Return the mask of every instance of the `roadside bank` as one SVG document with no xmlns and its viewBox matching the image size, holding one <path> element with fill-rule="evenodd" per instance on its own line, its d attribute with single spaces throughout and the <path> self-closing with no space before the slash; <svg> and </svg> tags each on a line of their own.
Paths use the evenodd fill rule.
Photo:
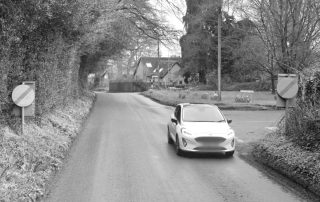
<svg viewBox="0 0 320 202">
<path fill-rule="evenodd" d="M 320 152 L 313 152 L 305 150 L 300 147 L 289 140 L 278 131 L 273 133 L 268 134 L 265 138 L 258 142 L 253 145 L 252 152 L 254 158 L 259 162 L 269 167 L 283 175 L 289 178 L 303 187 L 311 191 L 320 197 Z"/>
<path fill-rule="evenodd" d="M 251 111 L 258 110 L 276 110 L 275 101 L 270 99 L 270 94 L 267 101 L 257 99 L 254 103 L 235 103 L 232 96 L 236 96 L 236 92 L 230 92 L 225 101 L 217 101 L 215 97 L 208 92 L 196 91 L 180 91 L 158 90 L 148 90 L 140 94 L 149 98 L 158 103 L 169 106 L 175 106 L 180 103 L 204 103 L 213 104 L 217 105 L 220 109 L 227 110 L 253 110 Z"/>
<path fill-rule="evenodd" d="M 86 93 L 86 95 L 72 102 L 65 106 L 56 109 L 40 118 L 38 118 L 33 121 L 27 121 L 25 127 L 25 132 L 23 135 L 19 134 L 18 130 L 5 124 L 0 125 L 0 136 L 1 140 L 0 145 L 0 195 L 1 201 L 38 201 L 45 195 L 47 186 L 50 181 L 58 170 L 62 168 L 64 159 L 67 155 L 72 144 L 81 130 L 83 122 L 89 114 L 95 100 L 95 93 Z"/>
</svg>

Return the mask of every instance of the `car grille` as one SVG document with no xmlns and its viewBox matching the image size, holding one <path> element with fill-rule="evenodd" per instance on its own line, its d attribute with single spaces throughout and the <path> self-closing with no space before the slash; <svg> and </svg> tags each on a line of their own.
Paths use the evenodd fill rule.
<svg viewBox="0 0 320 202">
<path fill-rule="evenodd" d="M 224 142 L 226 139 L 222 137 L 198 137 L 194 139 L 199 143 L 214 143 L 218 144 Z"/>
<path fill-rule="evenodd" d="M 194 148 L 194 150 L 201 151 L 221 151 L 226 150 L 226 148 L 218 146 L 212 147 L 214 146 L 200 146 L 202 147 L 198 147 Z"/>
</svg>

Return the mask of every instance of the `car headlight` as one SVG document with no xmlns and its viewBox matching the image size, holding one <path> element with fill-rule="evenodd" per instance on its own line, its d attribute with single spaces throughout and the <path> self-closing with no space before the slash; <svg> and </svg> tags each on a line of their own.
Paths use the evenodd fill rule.
<svg viewBox="0 0 320 202">
<path fill-rule="evenodd" d="M 233 130 L 232 130 L 226 135 L 228 136 L 232 136 L 233 135 L 234 137 L 235 134 Z"/>
<path fill-rule="evenodd" d="M 181 131 L 182 134 L 185 135 L 190 135 L 188 136 L 193 135 L 184 128 L 182 128 Z"/>
</svg>

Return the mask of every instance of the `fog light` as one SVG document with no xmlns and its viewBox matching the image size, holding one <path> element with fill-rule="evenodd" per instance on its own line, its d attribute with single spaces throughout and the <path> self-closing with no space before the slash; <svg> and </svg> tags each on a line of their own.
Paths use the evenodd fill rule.
<svg viewBox="0 0 320 202">
<path fill-rule="evenodd" d="M 233 148 L 234 146 L 235 140 L 233 139 L 232 138 L 231 145 Z"/>
<path fill-rule="evenodd" d="M 183 138 L 182 137 L 182 142 L 184 147 L 188 146 L 187 145 L 187 141 Z"/>
</svg>

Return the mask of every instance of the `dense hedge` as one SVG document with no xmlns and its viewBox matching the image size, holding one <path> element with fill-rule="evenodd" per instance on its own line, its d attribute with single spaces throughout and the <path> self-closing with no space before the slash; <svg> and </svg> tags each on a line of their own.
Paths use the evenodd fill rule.
<svg viewBox="0 0 320 202">
<path fill-rule="evenodd" d="M 297 102 L 297 106 L 294 108 L 289 110 L 286 121 L 286 129 L 284 133 L 288 138 L 297 144 L 304 149 L 312 151 L 320 151 L 320 110 L 320 75 L 318 72 L 315 77 L 307 82 L 305 88 L 305 93 L 304 97 L 300 97 Z"/>
<path fill-rule="evenodd" d="M 285 125 L 286 130 L 284 133 L 289 139 L 304 149 L 312 151 L 320 151 L 320 112 L 319 114 L 320 105 L 311 105 L 307 102 L 299 101 L 296 108 L 292 109 L 288 112 L 286 122 L 286 127 Z"/>
<path fill-rule="evenodd" d="M 142 92 L 148 90 L 150 86 L 150 84 L 142 81 L 136 80 L 113 80 L 109 82 L 109 91 L 112 92 Z"/>
<path fill-rule="evenodd" d="M 311 152 L 304 149 L 297 145 L 289 139 L 279 131 L 275 133 L 270 134 L 263 140 L 257 143 L 253 151 L 254 156 L 261 162 L 265 164 L 303 186 L 304 187 L 312 191 L 319 196 L 320 184 L 320 152 Z"/>
<path fill-rule="evenodd" d="M 295 108 L 289 109 L 286 116 L 279 124 L 280 128 L 277 132 L 270 134 L 264 139 L 257 143 L 254 149 L 253 153 L 256 158 L 263 163 L 271 167 L 281 173 L 289 177 L 298 183 L 319 195 L 320 185 L 320 101 L 320 74 L 318 73 L 310 80 L 305 83 L 305 92 L 304 96 L 299 97 Z"/>
<path fill-rule="evenodd" d="M 236 91 L 245 90 L 262 91 L 270 91 L 271 89 L 271 82 L 245 82 L 241 83 L 235 83 L 230 85 L 226 84 L 224 84 L 222 85 L 222 89 L 226 91 Z"/>
<path fill-rule="evenodd" d="M 271 83 L 269 82 L 251 82 L 233 83 L 226 83 L 222 82 L 222 84 L 221 89 L 224 91 L 237 91 L 244 90 L 263 91 L 270 91 L 271 89 Z M 198 90 L 212 90 L 216 91 L 218 88 L 216 83 L 214 82 L 210 82 L 210 85 L 198 85 L 193 88 L 193 89 Z"/>
<path fill-rule="evenodd" d="M 76 1 L 58 0 L 49 1 L 31 0 L 20 1 L 8 0 L 0 2 L 0 31 L 0 73 L 1 77 L 0 84 L 0 102 L 3 115 L 6 109 L 9 114 L 13 104 L 10 97 L 13 89 L 24 81 L 36 81 L 36 111 L 37 115 L 43 114 L 58 105 L 66 103 L 66 99 L 78 96 L 79 90 L 77 85 L 79 66 L 79 45 L 77 41 L 80 35 L 76 28 L 74 21 L 74 17 Z"/>
</svg>

